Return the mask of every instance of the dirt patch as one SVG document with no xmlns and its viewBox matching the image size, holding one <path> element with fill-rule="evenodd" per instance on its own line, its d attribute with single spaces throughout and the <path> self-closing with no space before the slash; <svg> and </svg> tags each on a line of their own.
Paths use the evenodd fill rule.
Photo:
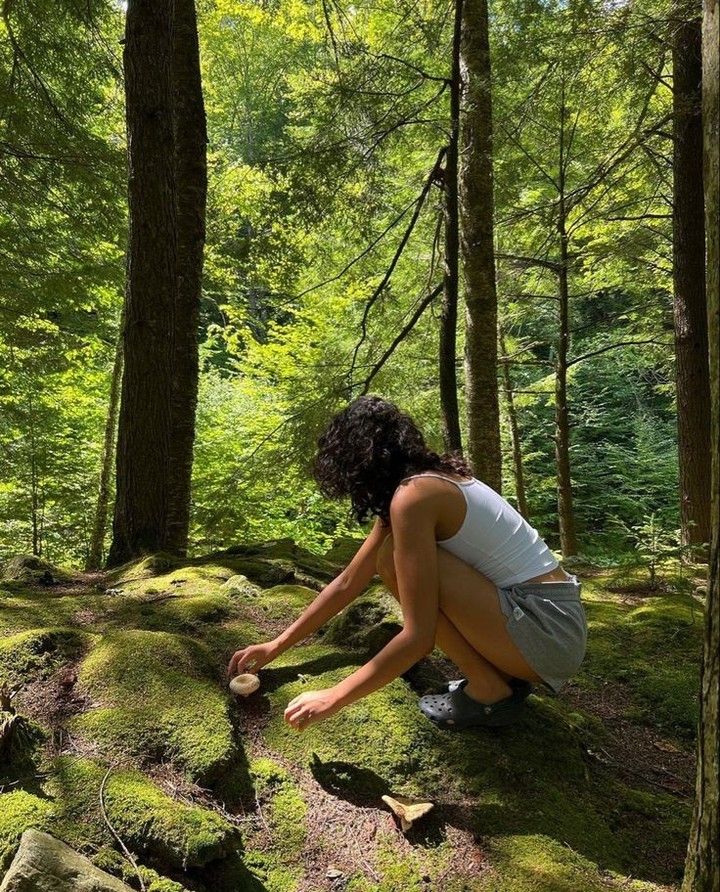
<svg viewBox="0 0 720 892">
<path fill-rule="evenodd" d="M 591 757 L 608 766 L 624 781 L 635 786 L 642 785 L 652 789 L 662 789 L 683 798 L 691 798 L 694 792 L 696 763 L 694 750 L 690 750 L 662 735 L 652 726 L 638 724 L 627 718 L 627 714 L 634 704 L 631 697 L 621 684 L 606 681 L 598 689 L 590 690 L 568 684 L 562 698 L 576 708 L 600 719 L 608 733 L 608 740 L 596 751 L 590 750 Z"/>
<path fill-rule="evenodd" d="M 87 710 L 92 704 L 88 697 L 78 691 L 76 686 L 80 657 L 61 666 L 47 678 L 39 678 L 28 683 L 17 695 L 16 708 L 25 715 L 51 730 L 49 745 L 54 755 L 65 751 L 70 741 L 67 729 L 68 722 L 71 717 Z"/>
</svg>

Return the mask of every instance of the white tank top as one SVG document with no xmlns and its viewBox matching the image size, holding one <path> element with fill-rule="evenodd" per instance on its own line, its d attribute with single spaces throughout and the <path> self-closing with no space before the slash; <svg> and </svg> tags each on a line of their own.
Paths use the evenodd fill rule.
<svg viewBox="0 0 720 892">
<path fill-rule="evenodd" d="M 457 485 L 464 494 L 466 505 L 465 518 L 458 532 L 449 538 L 436 541 L 438 545 L 454 554 L 486 576 L 500 588 L 519 584 L 558 567 L 559 563 L 537 531 L 500 494 L 477 478 L 462 482 L 434 472 L 423 472 L 410 477 L 435 476 Z"/>
</svg>

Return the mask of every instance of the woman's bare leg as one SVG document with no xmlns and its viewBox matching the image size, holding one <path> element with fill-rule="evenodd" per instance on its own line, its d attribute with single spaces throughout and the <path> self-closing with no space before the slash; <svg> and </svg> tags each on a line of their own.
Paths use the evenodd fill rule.
<svg viewBox="0 0 720 892">
<path fill-rule="evenodd" d="M 541 680 L 528 664 L 506 630 L 506 618 L 500 608 L 497 592 L 493 583 L 469 565 L 446 550 L 438 547 L 438 570 L 440 582 L 438 623 L 435 643 L 458 667 L 468 681 L 464 689 L 468 696 L 486 703 L 492 703 L 509 695 L 511 691 L 508 681 L 513 676 L 534 681 Z M 398 595 L 392 548 L 392 536 L 388 535 L 378 554 L 378 573 L 394 596 Z"/>
</svg>

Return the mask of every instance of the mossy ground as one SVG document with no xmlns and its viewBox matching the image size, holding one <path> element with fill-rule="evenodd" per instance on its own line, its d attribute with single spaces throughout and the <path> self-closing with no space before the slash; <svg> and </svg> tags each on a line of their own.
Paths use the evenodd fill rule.
<svg viewBox="0 0 720 892">
<path fill-rule="evenodd" d="M 417 708 L 417 693 L 457 672 L 439 654 L 329 720 L 299 733 L 283 722 L 283 708 L 300 691 L 331 686 L 363 662 L 394 629 L 381 604 L 394 604 L 373 588 L 359 604 L 368 624 L 363 636 L 347 615 L 261 670 L 262 690 L 243 702 L 228 697 L 222 672 L 232 650 L 265 639 L 292 621 L 338 567 L 287 542 L 252 545 L 184 564 L 160 554 L 124 567 L 107 577 L 74 577 L 49 587 L 11 579 L 0 590 L 0 680 L 20 690 L 13 705 L 45 729 L 30 772 L 0 775 L 0 872 L 5 869 L 26 826 L 49 830 L 138 888 L 135 870 L 123 856 L 105 818 L 135 855 L 150 892 L 193 890 L 292 892 L 327 889 L 354 892 L 595 892 L 619 888 L 645 892 L 678 888 L 689 822 L 702 605 L 688 593 L 627 593 L 606 574 L 581 575 L 590 630 L 588 655 L 579 675 L 558 697 L 537 689 L 520 724 L 505 729 L 446 732 L 428 723 Z M 404 836 L 381 799 L 383 792 L 413 795 L 434 801 L 434 809 Z"/>
</svg>

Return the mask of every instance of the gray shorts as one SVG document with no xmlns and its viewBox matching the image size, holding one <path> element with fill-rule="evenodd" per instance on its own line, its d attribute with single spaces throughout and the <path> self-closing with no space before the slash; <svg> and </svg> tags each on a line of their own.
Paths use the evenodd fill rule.
<svg viewBox="0 0 720 892">
<path fill-rule="evenodd" d="M 506 628 L 528 663 L 555 693 L 577 672 L 585 655 L 587 639 L 587 622 L 584 606 L 580 599 L 581 583 L 573 575 L 569 581 L 531 582 L 497 589 L 503 614 L 508 618 Z"/>
</svg>

